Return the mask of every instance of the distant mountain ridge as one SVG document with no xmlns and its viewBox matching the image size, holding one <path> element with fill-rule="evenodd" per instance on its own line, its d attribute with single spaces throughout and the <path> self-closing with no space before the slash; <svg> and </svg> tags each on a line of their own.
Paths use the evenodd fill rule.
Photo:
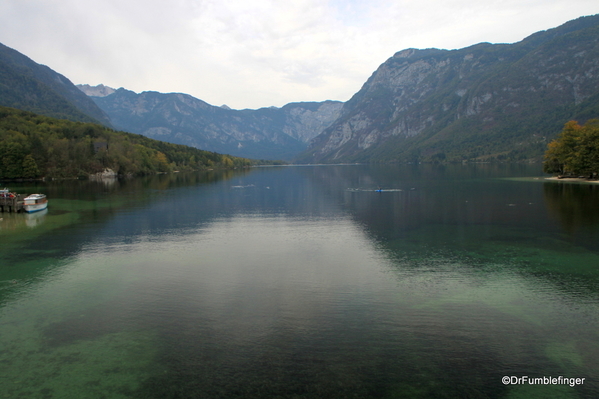
<svg viewBox="0 0 599 399">
<path fill-rule="evenodd" d="M 186 94 L 178 93 L 161 93 L 149 91 L 138 93 L 121 88 L 112 92 L 112 88 L 78 85 L 79 89 L 88 94 L 101 109 L 109 115 L 114 126 L 118 129 L 177 144 L 183 144 L 201 149 L 256 159 L 277 159 L 290 160 L 307 148 L 308 142 L 332 123 L 338 116 L 343 103 L 337 101 L 290 103 L 281 108 L 272 107 L 255 110 L 233 110 L 225 106 L 217 107 Z"/>
<path fill-rule="evenodd" d="M 542 156 L 549 139 L 559 132 L 568 119 L 599 118 L 599 15 L 575 19 L 557 28 L 534 34 L 516 44 L 496 44 L 482 43 L 459 50 L 411 49 L 400 51 L 380 66 L 357 93 L 344 105 L 339 118 L 320 135 L 313 139 L 308 150 L 299 157 L 300 162 L 364 162 L 462 160 L 515 160 Z"/>
<path fill-rule="evenodd" d="M 77 121 L 93 122 L 164 141 L 247 158 L 295 160 L 300 163 L 474 161 L 541 159 L 548 142 L 558 134 L 566 121 L 574 119 L 582 123 L 591 118 L 599 118 L 599 14 L 573 20 L 553 29 L 536 33 L 515 44 L 482 43 L 458 50 L 409 49 L 398 52 L 379 67 L 356 94 L 346 103 L 335 101 L 290 103 L 280 108 L 234 110 L 224 105 L 217 107 L 186 94 L 178 93 L 136 92 L 104 86 L 74 85 L 65 77 L 0 43 L 0 105 L 22 109 L 49 116 Z"/>
<path fill-rule="evenodd" d="M 100 123 L 111 127 L 109 118 L 99 107 L 78 89 L 69 79 L 46 66 L 38 64 L 19 52 L 0 43 L 0 105 L 29 111 L 48 116 L 76 121 Z"/>
</svg>

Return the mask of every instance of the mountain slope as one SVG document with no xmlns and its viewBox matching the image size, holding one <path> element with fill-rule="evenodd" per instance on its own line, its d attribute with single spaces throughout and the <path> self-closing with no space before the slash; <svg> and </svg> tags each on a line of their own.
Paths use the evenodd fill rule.
<svg viewBox="0 0 599 399">
<path fill-rule="evenodd" d="M 359 91 L 343 107 L 339 119 L 312 141 L 308 150 L 299 157 L 300 162 L 413 161 L 484 159 L 517 159 L 541 156 L 548 140 L 558 133 L 567 120 L 578 117 L 599 117 L 599 33 L 599 16 L 590 16 L 571 21 L 557 28 L 534 34 L 516 44 L 495 44 L 483 43 L 459 50 L 411 49 L 400 51 L 380 66 Z"/>
<path fill-rule="evenodd" d="M 89 122 L 98 122 L 110 127 L 110 121 L 107 115 L 92 101 L 65 77 L 46 66 L 38 64 L 19 52 L 8 47 L 0 44 L 0 105 L 29 111 L 48 116 L 76 121 Z"/>
<path fill-rule="evenodd" d="M 318 103 L 290 103 L 281 108 L 264 108 L 256 110 L 233 110 L 226 107 L 217 107 L 186 94 L 174 93 L 143 92 L 138 94 L 122 88 L 112 93 L 103 86 L 99 92 L 96 88 L 80 85 L 79 88 L 91 96 L 97 105 L 107 113 L 116 128 L 172 143 L 183 144 L 202 149 L 244 157 L 260 159 L 291 159 L 306 148 L 309 141 L 332 123 L 337 117 L 342 106 L 341 102 L 329 101 Z"/>
<path fill-rule="evenodd" d="M 251 165 L 252 161 L 244 159 L 151 139 L 140 135 L 116 131 L 97 124 L 76 122 L 39 115 L 31 112 L 0 106 L 0 179 L 6 179 L 48 177 L 79 177 L 99 173 L 108 168 L 121 175 L 138 175 L 151 174 L 159 172 L 201 170 L 205 169 L 243 167 Z"/>
</svg>

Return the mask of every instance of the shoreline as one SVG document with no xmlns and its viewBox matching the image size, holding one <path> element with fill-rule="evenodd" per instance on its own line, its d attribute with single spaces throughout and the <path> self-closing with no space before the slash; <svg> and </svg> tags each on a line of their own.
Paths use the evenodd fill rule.
<svg viewBox="0 0 599 399">
<path fill-rule="evenodd" d="M 585 178 L 564 178 L 552 177 L 545 178 L 545 180 L 547 180 L 559 182 L 565 182 L 582 183 L 599 184 L 599 180 L 592 180 Z"/>
</svg>

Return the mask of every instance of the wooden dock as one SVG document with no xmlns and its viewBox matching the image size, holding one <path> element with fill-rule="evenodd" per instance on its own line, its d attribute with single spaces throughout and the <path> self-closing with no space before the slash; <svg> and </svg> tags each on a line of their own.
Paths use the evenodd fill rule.
<svg viewBox="0 0 599 399">
<path fill-rule="evenodd" d="M 15 197 L 0 197 L 0 212 L 21 212 L 24 208 L 23 209 L 24 198 L 27 197 L 27 194 L 15 194 Z"/>
</svg>

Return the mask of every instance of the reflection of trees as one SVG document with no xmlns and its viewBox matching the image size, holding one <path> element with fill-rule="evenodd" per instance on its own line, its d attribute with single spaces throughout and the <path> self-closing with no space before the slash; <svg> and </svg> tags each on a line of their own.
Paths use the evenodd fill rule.
<svg viewBox="0 0 599 399">
<path fill-rule="evenodd" d="M 217 170 L 193 172 L 158 174 L 136 177 L 111 179 L 109 184 L 102 179 L 90 180 L 58 180 L 46 182 L 30 182 L 22 184 L 14 183 L 10 186 L 17 192 L 44 192 L 50 200 L 57 198 L 90 201 L 109 197 L 121 198 L 125 195 L 129 197 L 136 195 L 140 198 L 146 198 L 145 190 L 164 190 L 195 186 L 205 184 L 211 184 L 251 173 L 255 169 L 238 169 L 234 170 Z"/>
<path fill-rule="evenodd" d="M 52 260 L 65 260 L 80 252 L 83 245 L 96 241 L 101 236 L 109 236 L 116 239 L 130 236 L 149 226 L 156 229 L 162 226 L 166 229 L 182 225 L 187 221 L 205 221 L 215 217 L 218 212 L 210 213 L 214 206 L 205 206 L 207 200 L 222 207 L 222 198 L 201 188 L 215 186 L 219 183 L 236 177 L 241 178 L 256 172 L 258 169 L 238 169 L 164 174 L 139 177 L 117 179 L 108 185 L 99 180 L 58 180 L 46 182 L 13 182 L 10 188 L 17 192 L 44 192 L 49 198 L 49 210 L 31 214 L 0 212 L 0 265 L 12 265 L 0 280 L 0 308 L 13 290 L 6 289 L 6 281 L 13 280 L 20 282 L 13 286 L 18 290 L 21 282 L 33 280 L 63 266 L 65 262 Z M 129 218 L 114 218 L 116 213 L 124 209 L 140 209 L 147 214 L 147 219 L 142 221 L 141 227 Z M 163 195 L 169 192 L 176 192 L 176 196 Z M 201 195 L 205 190 L 211 194 Z M 204 206 L 193 206 L 200 203 Z M 202 202 L 197 201 L 202 196 Z"/>
<path fill-rule="evenodd" d="M 544 183 L 544 195 L 548 210 L 560 221 L 564 230 L 571 234 L 576 232 L 581 229 L 585 229 L 594 226 L 599 226 L 599 208 L 597 205 L 599 202 L 599 186 L 583 184 Z"/>
</svg>

